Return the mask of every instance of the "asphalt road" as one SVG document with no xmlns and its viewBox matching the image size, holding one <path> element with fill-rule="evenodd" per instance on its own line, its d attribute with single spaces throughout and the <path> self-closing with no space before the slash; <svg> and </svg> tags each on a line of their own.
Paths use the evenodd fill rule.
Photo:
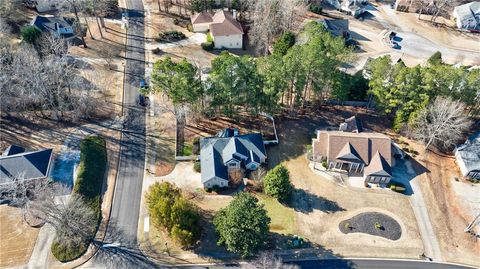
<svg viewBox="0 0 480 269">
<path fill-rule="evenodd" d="M 471 269 L 475 267 L 470 267 L 451 264 L 447 264 L 419 261 L 386 260 L 366 259 L 334 259 L 332 260 L 324 260 L 304 261 L 292 262 L 292 264 L 296 264 L 302 269 Z M 180 268 L 197 269 L 224 269 L 247 268 L 240 265 L 229 264 L 231 265 L 194 266 L 182 267 Z"/>
<path fill-rule="evenodd" d="M 105 240 L 99 244 L 104 246 L 97 253 L 90 263 L 83 267 L 90 268 L 129 268 L 139 260 L 148 261 L 138 250 L 137 241 L 137 231 L 143 180 L 145 160 L 145 108 L 138 105 L 139 87 L 140 80 L 144 78 L 145 72 L 144 8 L 141 0 L 126 0 L 128 14 L 126 52 L 124 96 L 123 105 L 123 129 L 120 142 L 121 146 L 118 172 L 115 189 L 109 224 Z M 125 261 L 131 261 L 130 265 Z"/>
</svg>

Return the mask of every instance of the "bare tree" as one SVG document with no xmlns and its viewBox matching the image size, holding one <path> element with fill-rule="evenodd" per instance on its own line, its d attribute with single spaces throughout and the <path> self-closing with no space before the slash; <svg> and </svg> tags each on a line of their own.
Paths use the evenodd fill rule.
<svg viewBox="0 0 480 269">
<path fill-rule="evenodd" d="M 305 2 L 302 0 L 251 0 L 249 4 L 251 16 L 253 20 L 253 25 L 250 33 L 250 43 L 255 46 L 256 51 L 264 55 L 268 54 L 269 47 L 275 37 L 288 30 L 292 29 L 293 21 L 296 16 L 300 15 L 306 11 L 305 6 Z"/>
<path fill-rule="evenodd" d="M 118 55 L 119 49 L 113 45 L 108 43 L 102 43 L 99 50 L 99 55 L 104 59 L 107 64 L 109 69 L 112 69 L 112 64 L 115 59 Z"/>
<path fill-rule="evenodd" d="M 79 194 L 74 193 L 68 197 L 58 197 L 56 200 L 53 196 L 48 199 L 42 199 L 37 202 L 33 203 L 31 207 L 33 211 L 34 216 L 45 221 L 55 229 L 57 241 L 64 246 L 77 246 L 83 242 L 91 238 L 94 233 L 96 225 L 96 218 L 95 214 L 85 201 Z"/>
<path fill-rule="evenodd" d="M 281 259 L 277 256 L 276 256 L 271 252 L 262 252 L 256 259 L 249 263 L 243 266 L 242 267 L 246 269 L 299 269 L 299 267 L 295 265 L 291 264 L 284 264 Z"/>
<path fill-rule="evenodd" d="M 38 45 L 39 49 L 39 53 L 42 57 L 46 57 L 50 55 L 59 56 L 57 57 L 62 57 L 66 55 L 68 51 L 68 42 L 65 42 L 64 39 L 55 36 L 50 34 L 43 34 L 40 39 Z"/>
<path fill-rule="evenodd" d="M 438 97 L 428 107 L 420 112 L 416 121 L 413 125 L 413 136 L 425 143 L 426 151 L 431 145 L 443 147 L 445 149 L 451 148 L 463 135 L 470 127 L 472 123 L 470 119 L 466 116 L 465 105 L 459 101 L 455 101 L 450 98 Z"/>
<path fill-rule="evenodd" d="M 83 32 L 81 28 L 81 23 L 80 19 L 79 14 L 80 13 L 86 9 L 87 5 L 88 4 L 86 0 L 60 0 L 58 4 L 59 9 L 65 12 L 66 11 L 70 11 L 74 13 L 76 19 L 75 24 L 80 37 L 85 48 L 87 47 L 87 45 L 83 36 Z M 88 23 L 88 21 L 86 25 L 91 35 Z"/>
<path fill-rule="evenodd" d="M 26 180 L 23 174 L 21 175 L 17 175 L 11 183 L 0 185 L 0 203 L 8 203 L 9 205 L 21 208 L 26 213 L 28 212 L 33 201 L 44 198 L 51 189 L 51 185 L 48 179 L 30 180 Z"/>
</svg>

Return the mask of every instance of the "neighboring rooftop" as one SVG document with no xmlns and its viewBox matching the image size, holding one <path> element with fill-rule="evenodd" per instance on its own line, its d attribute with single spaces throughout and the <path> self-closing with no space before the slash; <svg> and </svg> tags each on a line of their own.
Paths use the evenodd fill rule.
<svg viewBox="0 0 480 269">
<path fill-rule="evenodd" d="M 479 132 L 469 137 L 465 143 L 457 147 L 456 151 L 461 157 L 468 171 L 475 170 L 480 170 L 480 132 Z"/>
<path fill-rule="evenodd" d="M 201 181 L 204 183 L 214 178 L 218 178 L 228 180 L 228 173 L 227 162 L 233 159 L 246 163 L 250 163 L 252 161 L 259 163 L 266 158 L 266 153 L 262 135 L 258 133 L 227 137 L 214 137 L 204 138 L 200 140 L 201 152 L 201 172 L 202 176 Z"/>
<path fill-rule="evenodd" d="M 327 30 L 328 31 L 335 36 L 337 36 L 342 37 L 346 39 L 350 38 L 349 29 L 349 23 L 347 19 L 321 19 L 316 22 L 323 24 Z"/>
<path fill-rule="evenodd" d="M 209 23 L 213 22 L 213 19 L 214 13 L 209 11 L 204 11 L 194 14 L 191 19 L 192 20 L 192 24 L 203 23 Z"/>
<path fill-rule="evenodd" d="M 46 149 L 30 152 L 24 152 L 24 151 L 13 154 L 5 155 L 5 152 L 0 158 L 0 184 L 9 183 L 18 179 L 27 180 L 43 178 L 47 177 L 49 174 L 53 153 L 53 149 Z M 17 149 L 24 149 L 13 145 L 6 150 L 11 151 L 12 146 Z"/>
<path fill-rule="evenodd" d="M 45 32 L 56 33 L 60 33 L 62 37 L 74 37 L 73 33 L 67 32 L 62 29 L 68 29 L 72 27 L 74 20 L 69 18 L 57 16 L 44 16 L 38 15 L 32 20 L 31 25 L 36 26 L 40 31 Z"/>
</svg>

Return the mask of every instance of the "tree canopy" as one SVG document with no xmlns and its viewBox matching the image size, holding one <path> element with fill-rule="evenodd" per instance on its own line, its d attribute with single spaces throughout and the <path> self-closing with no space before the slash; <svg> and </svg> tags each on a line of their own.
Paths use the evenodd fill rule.
<svg viewBox="0 0 480 269">
<path fill-rule="evenodd" d="M 258 199 L 246 192 L 241 192 L 236 196 L 227 207 L 220 210 L 216 215 L 214 219 L 215 228 L 219 236 L 218 244 L 226 246 L 227 250 L 237 253 L 244 257 L 250 256 L 258 252 L 265 243 L 267 239 L 268 235 L 270 219 L 267 215 L 267 212 L 262 205 L 258 203 Z"/>
<path fill-rule="evenodd" d="M 281 202 L 286 202 L 290 196 L 293 189 L 293 187 L 291 183 L 288 169 L 282 165 L 278 165 L 269 171 L 267 173 L 263 180 L 265 193 L 277 199 Z"/>
</svg>

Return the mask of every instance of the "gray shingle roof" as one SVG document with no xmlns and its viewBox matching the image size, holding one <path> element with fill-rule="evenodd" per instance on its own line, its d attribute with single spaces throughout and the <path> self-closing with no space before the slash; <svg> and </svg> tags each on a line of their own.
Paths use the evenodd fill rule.
<svg viewBox="0 0 480 269">
<path fill-rule="evenodd" d="M 25 152 L 25 148 L 15 145 L 11 145 L 4 151 L 2 155 L 4 156 L 8 156 L 17 154 Z"/>
<path fill-rule="evenodd" d="M 51 161 L 53 153 L 53 149 L 47 149 L 31 152 L 27 152 L 6 156 L 0 156 L 0 184 L 8 183 L 13 181 L 21 177 L 26 180 L 41 178 L 47 177 L 49 173 Z"/>
<path fill-rule="evenodd" d="M 259 132 L 254 134 L 249 134 L 232 137 L 216 137 L 204 138 L 200 140 L 201 152 L 200 151 L 201 169 L 201 181 L 204 183 L 216 177 L 228 180 L 228 176 L 226 164 L 229 160 L 234 159 L 248 163 L 252 161 L 259 163 L 261 160 L 267 158 L 262 136 Z"/>
<path fill-rule="evenodd" d="M 51 33 L 56 32 L 58 27 L 63 28 L 67 28 L 72 27 L 74 21 L 72 19 L 64 17 L 54 16 L 55 17 L 47 16 L 42 16 L 38 15 L 32 20 L 31 25 L 32 25 L 38 28 L 40 31 L 45 32 L 49 32 Z M 73 36 L 73 34 L 62 34 L 62 36 L 66 37 Z"/>
<path fill-rule="evenodd" d="M 466 167 L 468 171 L 476 170 L 480 170 L 480 131 L 472 136 L 463 144 L 457 147 L 456 151 L 460 156 L 464 162 Z"/>
</svg>

